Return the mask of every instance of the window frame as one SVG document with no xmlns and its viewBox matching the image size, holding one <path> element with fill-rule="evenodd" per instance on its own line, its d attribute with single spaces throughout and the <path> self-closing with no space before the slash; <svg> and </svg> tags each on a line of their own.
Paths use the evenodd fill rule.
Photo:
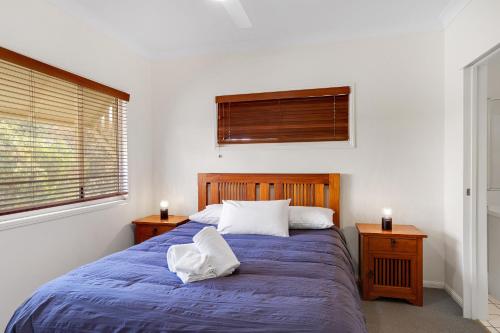
<svg viewBox="0 0 500 333">
<path fill-rule="evenodd" d="M 218 104 L 214 103 L 212 110 L 213 117 L 212 118 L 213 123 L 212 128 L 213 147 L 218 153 L 218 157 L 221 158 L 222 156 L 221 152 L 226 151 L 242 151 L 267 149 L 272 150 L 290 150 L 313 149 L 356 149 L 356 87 L 354 83 L 337 83 L 330 86 L 335 87 L 346 86 L 350 88 L 349 101 L 349 112 L 348 116 L 349 126 L 348 132 L 349 134 L 349 139 L 345 141 L 320 141 L 298 142 L 259 143 L 237 144 L 219 144 L 218 139 Z"/>
</svg>

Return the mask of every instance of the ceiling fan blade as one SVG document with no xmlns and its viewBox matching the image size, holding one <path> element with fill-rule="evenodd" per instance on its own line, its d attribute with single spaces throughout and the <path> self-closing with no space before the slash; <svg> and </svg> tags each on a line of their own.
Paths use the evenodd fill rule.
<svg viewBox="0 0 500 333">
<path fill-rule="evenodd" d="M 221 2 L 235 24 L 237 26 L 240 28 L 251 28 L 252 24 L 240 0 L 226 0 Z"/>
</svg>

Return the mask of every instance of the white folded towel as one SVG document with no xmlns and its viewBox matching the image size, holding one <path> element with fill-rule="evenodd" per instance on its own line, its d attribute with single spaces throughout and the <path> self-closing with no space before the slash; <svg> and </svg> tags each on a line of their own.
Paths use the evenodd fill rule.
<svg viewBox="0 0 500 333">
<path fill-rule="evenodd" d="M 209 265 L 215 268 L 217 277 L 225 276 L 231 274 L 235 269 L 239 267 L 240 263 L 228 244 L 213 226 L 204 228 L 193 237 L 194 243 L 200 252 L 201 253 L 208 256 Z"/>
<path fill-rule="evenodd" d="M 194 243 L 189 244 L 171 245 L 167 252 L 167 261 L 169 270 L 176 273 L 183 283 L 193 282 L 216 277 L 216 272 L 213 266 L 210 265 L 207 255 L 200 252 Z"/>
</svg>

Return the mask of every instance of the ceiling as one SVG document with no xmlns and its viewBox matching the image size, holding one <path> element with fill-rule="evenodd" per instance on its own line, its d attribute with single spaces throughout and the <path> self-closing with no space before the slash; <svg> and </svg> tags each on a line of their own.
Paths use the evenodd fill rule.
<svg viewBox="0 0 500 333">
<path fill-rule="evenodd" d="M 455 1 L 445 0 L 239 0 L 251 22 L 251 28 L 240 28 L 234 23 L 225 7 L 224 0 L 47 0 L 62 9 L 87 21 L 98 29 L 120 40 L 149 58 L 162 58 L 182 55 L 223 51 L 230 48 L 239 49 L 270 45 L 343 40 L 355 38 L 436 30 L 441 29 L 443 13 Z"/>
</svg>

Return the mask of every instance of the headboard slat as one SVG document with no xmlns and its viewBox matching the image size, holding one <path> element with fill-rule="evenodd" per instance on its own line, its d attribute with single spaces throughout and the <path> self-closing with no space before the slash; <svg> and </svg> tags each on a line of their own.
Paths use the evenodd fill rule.
<svg viewBox="0 0 500 333">
<path fill-rule="evenodd" d="M 275 200 L 280 200 L 284 199 L 284 192 L 283 187 L 284 187 L 283 183 L 275 183 L 274 186 Z"/>
<path fill-rule="evenodd" d="M 216 204 L 220 203 L 219 198 L 220 191 L 219 187 L 219 183 L 213 182 L 215 183 L 210 183 L 210 196 L 208 202 L 211 204 Z"/>
<path fill-rule="evenodd" d="M 333 217 L 333 221 L 336 226 L 340 228 L 340 174 L 336 173 L 328 174 L 256 174 L 234 173 L 200 173 L 198 176 L 198 209 L 201 210 L 205 208 L 207 204 L 212 204 L 219 203 L 223 200 L 257 200 L 257 186 L 259 187 L 258 194 L 258 199 L 263 200 L 269 200 L 273 198 L 272 193 L 273 191 L 275 200 L 291 198 L 291 205 L 327 207 L 332 209 L 336 212 Z M 328 186 L 328 195 L 326 195 L 325 186 Z"/>
<path fill-rule="evenodd" d="M 314 205 L 319 207 L 323 207 L 324 205 L 324 199 L 325 195 L 324 188 L 324 184 L 315 184 L 314 186 L 315 190 L 314 199 Z"/>
<path fill-rule="evenodd" d="M 270 200 L 270 187 L 268 183 L 261 183 L 260 186 L 260 195 L 259 199 L 262 200 Z"/>
<path fill-rule="evenodd" d="M 252 200 L 256 200 L 256 184 L 254 183 L 247 183 L 247 200 L 254 201 Z"/>
</svg>

